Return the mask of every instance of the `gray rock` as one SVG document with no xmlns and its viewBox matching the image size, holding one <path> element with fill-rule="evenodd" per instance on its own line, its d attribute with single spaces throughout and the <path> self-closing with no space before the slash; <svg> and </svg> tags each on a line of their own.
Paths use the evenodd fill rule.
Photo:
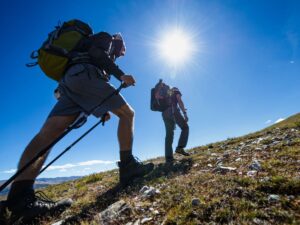
<svg viewBox="0 0 300 225">
<path fill-rule="evenodd" d="M 242 161 L 242 158 L 237 158 L 235 161 L 237 162 Z"/>
<path fill-rule="evenodd" d="M 228 159 L 230 157 L 230 153 L 231 152 L 228 151 L 224 152 L 223 157 L 224 158 Z"/>
<path fill-rule="evenodd" d="M 272 203 L 278 202 L 280 200 L 280 196 L 278 195 L 272 194 L 268 196 L 268 201 Z"/>
<path fill-rule="evenodd" d="M 117 219 L 118 219 L 122 216 L 126 215 L 130 215 L 132 213 L 132 209 L 131 208 L 125 201 L 121 200 L 117 202 L 116 202 L 108 207 L 107 209 L 98 214 L 100 222 L 104 225 L 107 225 L 112 223 Z"/>
<path fill-rule="evenodd" d="M 143 224 L 152 220 L 152 217 L 146 217 L 141 220 L 141 224 Z"/>
<path fill-rule="evenodd" d="M 140 225 L 140 219 L 139 219 L 135 221 L 133 225 Z"/>
<path fill-rule="evenodd" d="M 62 221 L 59 221 L 55 223 L 51 224 L 54 225 L 62 225 L 64 221 L 65 220 L 60 220 Z"/>
<path fill-rule="evenodd" d="M 265 224 L 264 221 L 260 220 L 262 219 L 255 218 L 254 217 L 253 222 L 258 225 L 262 225 Z"/>
<path fill-rule="evenodd" d="M 144 186 L 140 191 L 141 195 L 142 193 L 142 198 L 151 198 L 158 194 L 160 194 L 160 191 L 157 189 L 153 187 Z"/>
<path fill-rule="evenodd" d="M 233 167 L 227 167 L 221 166 L 217 166 L 213 171 L 213 172 L 222 173 L 220 174 L 225 174 L 229 172 L 236 172 L 237 169 Z"/>
<path fill-rule="evenodd" d="M 247 176 L 252 177 L 257 175 L 257 171 L 256 170 L 252 170 L 247 172 Z"/>
<path fill-rule="evenodd" d="M 201 202 L 199 198 L 196 198 L 192 199 L 192 203 L 191 201 L 192 205 L 193 206 L 198 206 L 202 203 Z"/>
<path fill-rule="evenodd" d="M 260 171 L 261 169 L 261 164 L 257 161 L 259 160 L 253 160 L 250 166 L 248 167 L 252 170 Z"/>
</svg>

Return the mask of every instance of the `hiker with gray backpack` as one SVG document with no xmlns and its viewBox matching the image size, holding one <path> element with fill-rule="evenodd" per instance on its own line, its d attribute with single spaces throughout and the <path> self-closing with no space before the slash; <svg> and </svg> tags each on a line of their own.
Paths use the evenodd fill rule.
<svg viewBox="0 0 300 225">
<path fill-rule="evenodd" d="M 61 212 L 72 204 L 72 200 L 65 200 L 57 202 L 52 201 L 43 194 L 38 195 L 34 191 L 33 186 L 36 178 L 40 172 L 49 152 L 53 146 L 66 130 L 70 129 L 74 123 L 78 123 L 78 118 L 81 114 L 92 115 L 102 118 L 103 122 L 110 118 L 109 111 L 119 117 L 118 136 L 120 150 L 119 175 L 121 184 L 127 185 L 135 178 L 144 176 L 152 170 L 154 166 L 152 163 L 144 164 L 138 161 L 132 154 L 133 134 L 134 111 L 119 92 L 121 88 L 117 90 L 109 83 L 111 75 L 123 83 L 122 87 L 135 85 L 134 76 L 125 74 L 115 63 L 116 59 L 125 55 L 126 48 L 121 33 L 111 35 L 105 32 L 93 34 L 92 30 L 88 24 L 78 20 L 72 20 L 59 25 L 49 34 L 48 38 L 37 52 L 32 54 L 32 58 L 37 59 L 36 63 L 27 65 L 32 66 L 38 64 L 46 75 L 59 83 L 56 93 L 58 100 L 38 134 L 33 138 L 24 151 L 19 162 L 18 170 L 11 186 L 6 202 L 1 204 L 6 206 L 11 213 L 13 221 L 30 221 L 35 218 L 42 215 L 55 212 Z M 42 149 L 46 150 L 46 154 L 38 155 Z M 50 145 L 50 149 L 45 148 Z"/>
<path fill-rule="evenodd" d="M 173 154 L 173 147 L 172 147 L 174 136 L 174 131 L 177 124 L 180 128 L 181 132 L 175 152 L 176 153 L 186 156 L 190 155 L 183 149 L 187 146 L 189 132 L 188 119 L 187 112 L 181 97 L 182 95 L 178 88 L 174 87 L 172 88 L 165 84 L 161 78 L 156 85 L 151 91 L 151 105 L 150 107 L 152 111 L 157 111 L 162 112 L 162 116 L 165 126 L 166 131 L 165 142 L 165 157 L 166 163 L 173 163 L 174 159 Z"/>
</svg>

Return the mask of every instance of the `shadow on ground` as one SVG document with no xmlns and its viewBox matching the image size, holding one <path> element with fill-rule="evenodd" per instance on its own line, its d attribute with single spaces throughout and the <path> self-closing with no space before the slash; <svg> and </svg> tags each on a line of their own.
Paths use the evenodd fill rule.
<svg viewBox="0 0 300 225">
<path fill-rule="evenodd" d="M 143 178 L 135 179 L 134 182 L 129 185 L 125 186 L 118 184 L 114 186 L 105 192 L 98 196 L 96 202 L 82 208 L 81 212 L 66 219 L 62 224 L 66 225 L 67 224 L 77 224 L 81 220 L 93 220 L 96 213 L 98 213 L 106 209 L 110 205 L 120 200 L 121 195 L 125 193 L 125 194 L 129 195 L 140 190 L 147 182 L 160 177 L 167 176 L 171 178 L 188 173 L 192 166 L 193 162 L 191 158 L 186 158 L 188 159 L 183 159 L 172 164 L 166 164 L 162 163 L 155 166 L 154 170 L 149 174 Z"/>
</svg>

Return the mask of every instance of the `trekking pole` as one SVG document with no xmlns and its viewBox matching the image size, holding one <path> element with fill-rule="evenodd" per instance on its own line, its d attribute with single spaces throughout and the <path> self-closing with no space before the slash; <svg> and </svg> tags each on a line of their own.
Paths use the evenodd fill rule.
<svg viewBox="0 0 300 225">
<path fill-rule="evenodd" d="M 56 139 L 50 144 L 43 149 L 33 158 L 26 164 L 20 169 L 10 178 L 3 184 L 0 187 L 0 192 L 4 190 L 13 180 L 21 174 L 30 166 L 42 156 L 47 153 L 47 151 L 51 148 L 70 132 L 72 130 L 81 126 L 86 120 L 86 116 L 83 116 L 78 119 L 72 124 Z M 45 167 L 43 168 L 39 174 L 45 170 L 45 168 L 47 168 L 59 158 L 67 151 L 77 143 L 85 136 L 96 127 L 101 123 L 105 122 L 102 120 L 106 118 L 103 118 L 98 122 L 73 143 L 57 157 L 53 160 Z M 126 87 L 126 83 L 122 83 L 116 91 L 109 95 L 104 99 L 90 111 L 90 114 L 96 109 L 113 96 L 119 94 L 122 88 Z"/>
</svg>

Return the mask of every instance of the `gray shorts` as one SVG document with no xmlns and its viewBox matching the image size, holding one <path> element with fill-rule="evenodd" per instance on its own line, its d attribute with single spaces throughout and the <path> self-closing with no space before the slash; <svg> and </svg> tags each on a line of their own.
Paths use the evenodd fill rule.
<svg viewBox="0 0 300 225">
<path fill-rule="evenodd" d="M 48 117 L 56 116 L 60 116 L 73 115 L 82 112 L 89 114 L 91 113 L 97 117 L 99 117 L 105 113 L 112 110 L 117 109 L 126 104 L 127 104 L 124 98 L 120 94 L 114 95 L 109 99 L 102 104 L 102 105 L 92 112 L 91 111 L 94 107 L 98 105 L 108 96 L 113 93 L 116 89 L 107 81 L 102 78 L 102 74 L 100 70 L 96 67 L 92 65 L 88 64 L 76 64 L 69 68 L 66 73 L 62 80 L 60 81 L 58 89 L 60 93 L 60 97 L 58 101 L 50 113 Z"/>
</svg>

